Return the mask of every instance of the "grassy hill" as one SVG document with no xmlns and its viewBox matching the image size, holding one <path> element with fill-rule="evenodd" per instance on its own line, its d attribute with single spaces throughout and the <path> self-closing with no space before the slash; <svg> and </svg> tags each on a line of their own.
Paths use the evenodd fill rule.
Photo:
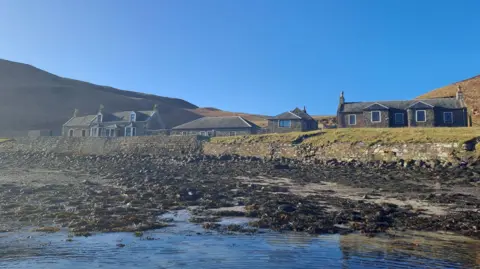
<svg viewBox="0 0 480 269">
<path fill-rule="evenodd" d="M 448 97 L 455 96 L 457 90 L 457 86 L 460 85 L 464 94 L 467 105 L 469 110 L 472 114 L 473 125 L 480 126 L 480 76 L 476 76 L 441 88 L 436 89 L 418 97 L 419 98 L 427 98 Z"/>
<path fill-rule="evenodd" d="M 0 59 L 0 113 L 5 116 L 0 117 L 0 137 L 25 135 L 29 129 L 50 129 L 58 132 L 62 124 L 66 122 L 72 115 L 75 108 L 79 109 L 81 114 L 96 113 L 100 103 L 104 105 L 106 111 L 136 110 L 151 109 L 154 104 L 158 104 L 160 113 L 169 128 L 201 117 L 201 115 L 194 112 L 196 106 L 184 100 L 121 90 L 57 76 L 29 65 Z"/>
</svg>

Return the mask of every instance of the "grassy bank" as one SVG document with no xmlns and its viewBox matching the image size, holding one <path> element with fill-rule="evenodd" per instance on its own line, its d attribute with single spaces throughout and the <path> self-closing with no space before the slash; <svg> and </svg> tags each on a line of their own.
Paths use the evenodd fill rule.
<svg viewBox="0 0 480 269">
<path fill-rule="evenodd" d="M 9 138 L 0 138 L 0 143 L 10 140 Z"/>
<path fill-rule="evenodd" d="M 307 132 L 303 133 L 299 132 L 282 134 L 272 134 L 245 136 L 229 137 L 219 137 L 211 139 L 212 143 L 217 143 L 232 144 L 257 142 L 262 143 L 270 143 L 274 142 L 283 143 L 292 143 L 300 141 L 304 138 L 301 143 L 308 143 L 317 146 L 327 145 L 333 143 L 357 143 L 362 142 L 368 144 L 374 144 L 378 143 L 385 144 L 416 143 L 458 143 L 462 144 L 465 142 L 480 136 L 480 128 L 377 128 L 357 128 L 355 129 L 333 129 L 321 131 Z"/>
</svg>

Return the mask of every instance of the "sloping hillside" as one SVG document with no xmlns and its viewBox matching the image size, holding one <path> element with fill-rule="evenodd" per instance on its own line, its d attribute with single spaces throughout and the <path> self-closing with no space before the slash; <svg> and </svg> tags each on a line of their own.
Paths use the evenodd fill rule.
<svg viewBox="0 0 480 269">
<path fill-rule="evenodd" d="M 50 129 L 58 132 L 62 124 L 66 122 L 72 115 L 75 108 L 79 109 L 81 114 L 96 112 L 100 104 L 104 105 L 106 111 L 133 110 L 147 110 L 152 108 L 154 104 L 158 104 L 160 113 L 168 128 L 202 117 L 193 111 L 197 106 L 183 100 L 120 90 L 110 87 L 101 86 L 85 82 L 60 77 L 26 64 L 18 63 L 0 59 L 0 113 L 4 117 L 0 117 L 0 137 L 5 136 L 25 135 L 29 129 Z"/>
<path fill-rule="evenodd" d="M 480 125 L 480 76 L 476 76 L 441 88 L 436 89 L 418 97 L 419 98 L 428 98 L 447 97 L 456 96 L 457 88 L 459 84 L 464 94 L 465 98 L 469 111 L 472 115 L 473 124 L 477 126 Z"/>
</svg>

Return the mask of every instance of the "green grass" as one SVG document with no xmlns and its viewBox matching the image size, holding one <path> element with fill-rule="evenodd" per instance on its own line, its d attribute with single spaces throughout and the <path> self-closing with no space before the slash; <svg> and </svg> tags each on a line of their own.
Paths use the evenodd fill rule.
<svg viewBox="0 0 480 269">
<path fill-rule="evenodd" d="M 229 137 L 217 137 L 211 139 L 211 143 L 230 144 L 255 143 L 290 143 L 299 142 L 316 146 L 322 146 L 334 143 L 351 143 L 353 144 L 361 142 L 370 145 L 379 143 L 384 144 L 423 143 L 457 143 L 462 144 L 465 142 L 480 136 L 480 128 L 358 128 L 352 129 L 347 128 L 343 129 L 333 129 L 321 131 L 305 132 L 297 132 L 282 134 L 272 134 Z"/>
<path fill-rule="evenodd" d="M 0 143 L 10 140 L 11 139 L 5 138 L 0 138 Z"/>
<path fill-rule="evenodd" d="M 366 144 L 392 144 L 415 143 L 457 143 L 462 144 L 465 142 L 480 136 L 480 128 L 360 128 L 356 129 L 340 129 L 328 130 L 321 135 L 313 137 L 307 139 L 304 143 L 309 143 L 316 146 L 321 146 L 336 142 L 349 143 L 355 143 L 362 142 Z"/>
<path fill-rule="evenodd" d="M 314 135 L 317 135 L 321 133 L 321 131 L 314 131 L 310 132 L 294 132 L 282 134 L 274 134 L 252 135 L 245 136 L 223 137 L 213 137 L 210 141 L 211 143 L 226 144 L 231 144 L 254 143 L 292 143 L 296 141 L 302 137 Z"/>
</svg>

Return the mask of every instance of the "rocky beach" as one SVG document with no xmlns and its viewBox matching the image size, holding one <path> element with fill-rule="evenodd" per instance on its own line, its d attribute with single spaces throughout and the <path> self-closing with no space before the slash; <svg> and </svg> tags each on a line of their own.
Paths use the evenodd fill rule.
<svg viewBox="0 0 480 269">
<path fill-rule="evenodd" d="M 4 232 L 30 227 L 34 230 L 54 232 L 60 228 L 67 228 L 75 235 L 87 235 L 97 232 L 140 232 L 173 225 L 169 219 L 160 217 L 163 213 L 184 209 L 190 210 L 191 222 L 200 224 L 205 228 L 227 233 L 236 232 L 253 234 L 266 228 L 278 231 L 291 231 L 315 234 L 349 233 L 356 232 L 369 236 L 381 233 L 393 234 L 397 231 L 424 231 L 447 232 L 479 239 L 480 173 L 480 163 L 474 162 L 445 165 L 428 165 L 422 161 L 408 166 L 398 162 L 341 162 L 333 160 L 316 163 L 287 159 L 266 160 L 261 158 L 230 155 L 214 156 L 195 154 L 173 157 L 149 154 L 134 154 L 86 155 L 39 152 L 0 152 L 0 230 Z M 239 216 L 251 218 L 248 226 L 232 224 L 224 225 L 218 222 L 223 216 Z"/>
</svg>

